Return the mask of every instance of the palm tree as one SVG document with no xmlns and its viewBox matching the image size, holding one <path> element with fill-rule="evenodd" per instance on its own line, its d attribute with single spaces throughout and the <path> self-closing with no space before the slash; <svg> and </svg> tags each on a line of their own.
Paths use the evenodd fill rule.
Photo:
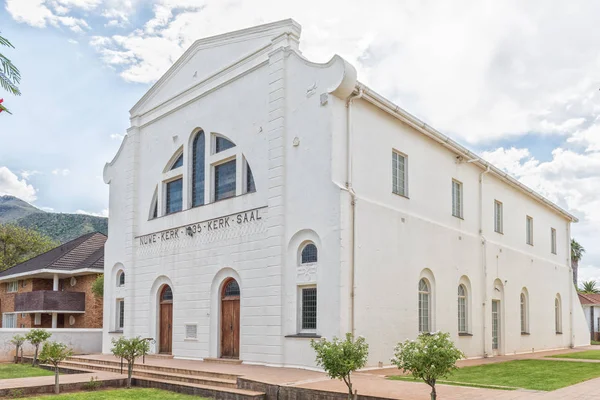
<svg viewBox="0 0 600 400">
<path fill-rule="evenodd" d="M 6 90 L 14 95 L 20 95 L 21 93 L 18 87 L 21 77 L 19 70 L 7 57 L 0 53 L 0 85 Z M 5 46 L 11 48 L 15 47 L 4 37 L 0 36 L 0 46 Z M 1 104 L 4 99 L 0 99 L 0 113 L 4 111 L 11 113 Z"/>
<path fill-rule="evenodd" d="M 597 282 L 593 280 L 591 280 L 583 282 L 581 288 L 578 289 L 579 292 L 586 294 L 596 294 L 600 293 L 600 291 L 597 287 Z"/>
<path fill-rule="evenodd" d="M 571 239 L 571 258 L 573 273 L 573 282 L 577 287 L 578 269 L 578 264 L 582 257 L 583 253 L 585 253 L 585 248 L 578 243 L 575 239 Z"/>
</svg>

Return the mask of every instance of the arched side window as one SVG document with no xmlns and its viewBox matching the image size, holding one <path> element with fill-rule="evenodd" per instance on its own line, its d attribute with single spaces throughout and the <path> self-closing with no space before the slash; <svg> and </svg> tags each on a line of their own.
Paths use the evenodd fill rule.
<svg viewBox="0 0 600 400">
<path fill-rule="evenodd" d="M 251 168 L 247 161 L 246 162 L 246 183 L 245 192 L 247 193 L 251 193 L 256 191 L 255 181 L 254 180 Z"/>
<path fill-rule="evenodd" d="M 562 333 L 562 318 L 561 301 L 559 296 L 558 294 L 555 298 L 555 331 L 558 335 Z"/>
<path fill-rule="evenodd" d="M 528 300 L 526 292 L 522 291 L 520 295 L 520 314 L 521 334 L 529 334 L 529 325 L 528 304 Z"/>
<path fill-rule="evenodd" d="M 234 147 L 235 147 L 235 144 L 229 140 L 221 136 L 215 135 L 215 153 L 218 153 Z"/>
<path fill-rule="evenodd" d="M 205 136 L 202 130 L 196 134 L 196 136 L 193 141 L 192 150 L 192 207 L 203 205 L 205 202 L 204 196 L 205 182 Z"/>
<path fill-rule="evenodd" d="M 307 243 L 303 248 L 301 252 L 301 264 L 317 263 L 318 259 L 318 251 L 316 246 L 312 243 Z"/>
<path fill-rule="evenodd" d="M 149 217 L 149 221 L 158 217 L 158 188 L 155 188 L 152 199 L 150 208 Z"/>
<path fill-rule="evenodd" d="M 175 169 L 183 166 L 183 154 L 181 154 L 176 160 L 173 164 L 171 168 L 171 170 L 173 170 Z"/>
<path fill-rule="evenodd" d="M 167 285 L 165 285 L 161 293 L 160 299 L 161 303 L 168 302 L 172 302 L 173 300 L 173 295 L 171 287 Z"/>
<path fill-rule="evenodd" d="M 468 303 L 467 299 L 468 293 L 466 288 L 464 284 L 460 284 L 458 287 L 458 333 L 468 333 Z"/>
<path fill-rule="evenodd" d="M 419 328 L 419 332 L 431 332 L 430 315 L 431 315 L 430 310 L 431 310 L 430 306 L 431 302 L 430 299 L 431 293 L 429 284 L 427 280 L 423 278 L 419 282 L 419 293 L 418 306 Z"/>
<path fill-rule="evenodd" d="M 121 270 L 121 271 L 118 272 L 117 277 L 117 286 L 120 287 L 124 287 L 125 283 L 125 272 Z"/>
<path fill-rule="evenodd" d="M 234 279 L 230 279 L 227 283 L 223 291 L 223 297 L 236 296 L 240 296 L 240 290 L 238 282 Z"/>
</svg>

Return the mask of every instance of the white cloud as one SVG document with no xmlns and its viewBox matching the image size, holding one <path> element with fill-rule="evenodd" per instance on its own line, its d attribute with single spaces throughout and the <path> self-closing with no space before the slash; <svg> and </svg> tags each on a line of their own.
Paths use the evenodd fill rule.
<svg viewBox="0 0 600 400">
<path fill-rule="evenodd" d="M 88 215 L 107 218 L 108 216 L 108 209 L 104 209 L 99 212 L 99 213 L 84 211 L 86 210 L 76 210 L 75 213 L 76 214 Z"/>
<path fill-rule="evenodd" d="M 76 40 L 72 39 L 68 39 L 68 42 L 71 44 L 77 44 L 80 43 Z"/>
<path fill-rule="evenodd" d="M 17 175 L 11 171 L 6 167 L 0 167 L 0 195 L 10 195 L 15 196 L 27 202 L 32 202 L 36 200 L 36 189 L 30 184 L 29 184 L 25 178 L 19 179 Z"/>
<path fill-rule="evenodd" d="M 47 212 L 54 212 L 54 208 L 50 207 L 37 207 L 40 209 Z"/>
<path fill-rule="evenodd" d="M 23 22 L 33 26 L 41 28 L 45 27 L 49 24 L 56 27 L 62 26 L 66 27 L 79 34 L 90 27 L 84 19 L 64 15 L 70 11 L 69 6 L 73 6 L 80 7 L 91 4 L 93 2 L 84 0 L 72 2 L 59 0 L 55 1 L 39 0 L 6 0 L 6 9 L 12 17 L 14 19 L 19 22 Z M 49 9 L 49 4 L 54 10 Z"/>
<path fill-rule="evenodd" d="M 70 174 L 70 170 L 68 169 L 54 169 L 52 172 L 53 175 L 62 176 L 67 176 Z"/>
<path fill-rule="evenodd" d="M 124 135 L 122 134 L 111 134 L 110 137 L 112 139 L 122 141 L 124 139 Z"/>
<path fill-rule="evenodd" d="M 26 180 L 30 178 L 32 176 L 39 174 L 41 174 L 41 172 L 34 170 L 29 171 L 23 170 L 20 174 L 23 179 Z"/>
</svg>

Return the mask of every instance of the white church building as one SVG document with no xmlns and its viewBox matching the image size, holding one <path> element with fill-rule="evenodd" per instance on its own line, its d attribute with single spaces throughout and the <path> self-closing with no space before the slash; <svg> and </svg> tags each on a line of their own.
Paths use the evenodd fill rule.
<svg viewBox="0 0 600 400">
<path fill-rule="evenodd" d="M 358 81 L 355 68 L 337 55 L 323 65 L 305 59 L 299 49 L 301 26 L 291 19 L 197 40 L 131 110 L 131 125 L 115 158 L 104 167 L 104 181 L 110 185 L 110 220 L 105 252 L 104 352 L 110 352 L 112 338 L 122 335 L 156 339 L 152 351 L 190 359 L 231 358 L 266 365 L 314 367 L 314 353 L 310 348 L 310 338 L 342 336 L 348 331 L 365 337 L 370 345 L 369 366 L 388 365 L 396 343 L 426 331 L 446 330 L 469 358 L 589 345 L 589 332 L 572 280 L 569 243 L 570 227 L 576 218 Z"/>
</svg>

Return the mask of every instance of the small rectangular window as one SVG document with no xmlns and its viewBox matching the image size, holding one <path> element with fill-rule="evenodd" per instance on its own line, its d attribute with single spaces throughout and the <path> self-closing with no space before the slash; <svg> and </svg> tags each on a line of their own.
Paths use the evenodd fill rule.
<svg viewBox="0 0 600 400">
<path fill-rule="evenodd" d="M 117 300 L 117 329 L 122 330 L 124 327 L 124 317 L 125 315 L 124 300 L 120 299 L 122 300 Z"/>
<path fill-rule="evenodd" d="M 34 319 L 34 325 L 41 325 L 41 313 L 36 313 Z"/>
<path fill-rule="evenodd" d="M 556 241 L 556 230 L 553 228 L 551 228 L 551 250 L 552 254 L 557 254 Z"/>
<path fill-rule="evenodd" d="M 393 151 L 392 156 L 392 166 L 393 188 L 393 193 L 403 196 L 408 197 L 408 190 L 407 183 L 408 179 L 407 170 L 407 156 L 404 155 L 397 152 Z"/>
<path fill-rule="evenodd" d="M 527 215 L 526 220 L 526 243 L 530 245 L 533 245 L 533 218 Z"/>
<path fill-rule="evenodd" d="M 220 200 L 236 196 L 236 160 L 234 159 L 225 163 L 215 166 L 215 201 Z"/>
<path fill-rule="evenodd" d="M 500 201 L 495 200 L 494 205 L 494 226 L 495 232 L 499 233 L 503 233 L 503 203 L 499 202 Z"/>
<path fill-rule="evenodd" d="M 18 281 L 12 281 L 6 283 L 6 287 L 7 293 L 13 293 L 18 291 Z"/>
<path fill-rule="evenodd" d="M 300 312 L 301 318 L 300 325 L 301 331 L 307 331 L 312 332 L 316 331 L 317 327 L 317 289 L 314 285 L 310 287 L 302 287 L 300 291 L 301 301 L 300 308 Z"/>
<path fill-rule="evenodd" d="M 452 180 L 452 215 L 458 218 L 463 218 L 463 192 L 462 183 L 456 180 Z"/>
<path fill-rule="evenodd" d="M 197 338 L 197 324 L 186 324 L 185 327 L 185 339 L 190 340 L 196 340 Z"/>
<path fill-rule="evenodd" d="M 4 313 L 2 317 L 2 327 L 5 328 L 16 328 L 17 326 L 17 315 L 13 313 Z"/>
<path fill-rule="evenodd" d="M 166 184 L 166 214 L 169 214 L 181 211 L 182 210 L 183 194 L 182 196 L 183 183 L 182 179 L 177 179 Z"/>
</svg>

